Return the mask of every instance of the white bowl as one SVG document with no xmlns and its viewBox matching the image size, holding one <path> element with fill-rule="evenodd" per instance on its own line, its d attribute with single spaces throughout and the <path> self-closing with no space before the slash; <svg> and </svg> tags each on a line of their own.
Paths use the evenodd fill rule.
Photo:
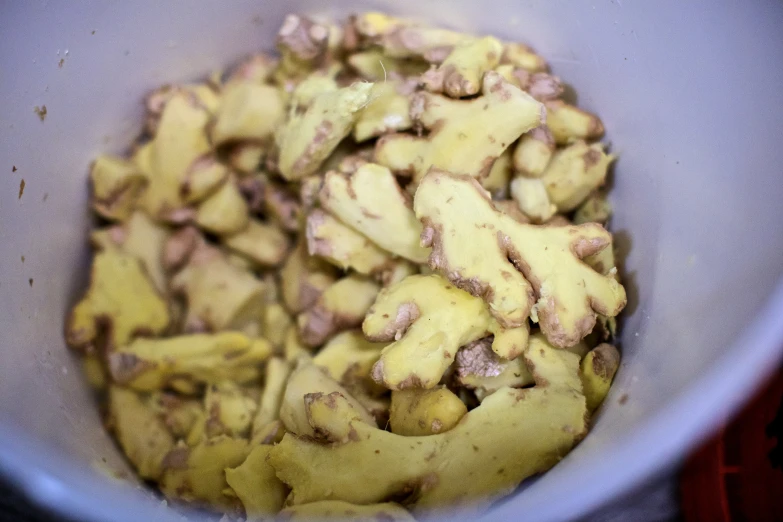
<svg viewBox="0 0 783 522">
<path fill-rule="evenodd" d="M 623 251 L 630 300 L 621 335 L 624 362 L 594 431 L 560 465 L 487 515 L 491 519 L 514 519 L 524 512 L 540 520 L 565 520 L 585 513 L 670 464 L 742 402 L 776 364 L 783 344 L 783 230 L 780 207 L 783 197 L 783 36 L 783 6 L 780 2 L 682 1 L 633 2 L 629 0 L 560 2 L 504 0 L 482 2 L 344 1 L 326 8 L 321 2 L 207 1 L 145 2 L 6 2 L 0 5 L 0 236 L 3 258 L 0 264 L 0 470 L 41 504 L 82 520 L 177 520 L 147 494 L 105 478 L 99 468 L 122 469 L 125 465 L 105 431 L 74 357 L 64 347 L 61 333 L 65 311 L 83 289 L 89 260 L 86 167 L 102 151 L 123 152 L 142 124 L 141 96 L 159 84 L 196 79 L 255 50 L 272 48 L 274 33 L 286 11 L 342 15 L 372 8 L 420 16 L 442 24 L 531 43 L 549 60 L 555 73 L 577 88 L 579 105 L 601 114 L 618 160 L 613 180 L 614 228 Z M 46 105 L 47 117 L 42 123 L 33 109 Z"/>
</svg>

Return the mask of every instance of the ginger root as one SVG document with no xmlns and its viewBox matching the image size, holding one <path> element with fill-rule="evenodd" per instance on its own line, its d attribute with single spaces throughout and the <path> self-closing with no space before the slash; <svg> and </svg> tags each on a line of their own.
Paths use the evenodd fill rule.
<svg viewBox="0 0 783 522">
<path fill-rule="evenodd" d="M 301 340 L 305 345 L 313 347 L 321 345 L 334 334 L 360 325 L 370 307 L 378 294 L 379 286 L 368 278 L 351 274 L 339 280 L 325 290 L 319 297 L 311 308 L 299 314 L 297 321 L 298 330 Z"/>
<path fill-rule="evenodd" d="M 493 351 L 513 359 L 522 353 L 527 344 L 528 330 L 526 324 L 511 330 L 505 330 L 493 319 L 484 303 L 437 275 L 413 275 L 390 287 L 383 289 L 367 314 L 362 327 L 367 338 L 374 342 L 392 342 L 382 350 L 380 360 L 373 366 L 372 379 L 393 391 L 413 387 L 430 389 L 436 385 L 454 360 L 459 347 L 491 333 L 495 334 Z"/>
<path fill-rule="evenodd" d="M 484 74 L 481 97 L 468 100 L 453 100 L 440 95 L 424 92 L 415 94 L 411 102 L 411 115 L 414 121 L 430 131 L 426 136 L 416 136 L 405 134 L 394 134 L 383 136 L 376 145 L 375 161 L 388 167 L 397 174 L 412 176 L 417 184 L 432 167 L 479 178 L 487 177 L 495 160 L 522 134 L 544 122 L 544 109 L 541 104 L 515 86 L 507 82 L 497 73 L 491 71 Z"/>
<path fill-rule="evenodd" d="M 603 144 L 597 143 L 589 145 L 582 141 L 577 141 L 571 145 L 554 153 L 550 162 L 540 178 L 546 187 L 550 200 L 556 205 L 558 212 L 569 212 L 575 209 L 598 187 L 604 183 L 609 166 L 614 160 L 616 156 L 605 153 Z"/>
<path fill-rule="evenodd" d="M 109 249 L 95 254 L 90 273 L 90 285 L 85 295 L 74 307 L 66 322 L 65 333 L 66 342 L 70 347 L 88 352 L 114 349 L 126 345 L 135 337 L 143 335 L 161 335 L 169 325 L 170 317 L 166 302 L 151 281 L 139 259 L 118 249 Z"/>
<path fill-rule="evenodd" d="M 412 210 L 409 198 L 402 190 L 391 172 L 381 165 L 367 163 L 362 165 L 352 174 L 346 175 L 333 171 L 326 174 L 319 196 L 321 205 L 345 224 L 372 240 L 377 245 L 387 251 L 417 263 L 423 263 L 427 258 L 429 252 L 418 244 L 422 228 Z"/>
<path fill-rule="evenodd" d="M 417 389 L 410 389 L 393 391 L 391 395 L 390 423 L 391 433 L 407 436 L 423 436 L 446 432 L 455 427 L 467 412 L 467 407 L 455 394 L 445 387 L 440 387 L 427 390 Z"/>
<path fill-rule="evenodd" d="M 124 221 L 130 216 L 147 184 L 147 179 L 134 162 L 113 156 L 101 155 L 93 163 L 90 170 L 90 179 L 92 190 L 92 208 L 101 216 L 107 219 L 119 221 Z"/>
<path fill-rule="evenodd" d="M 108 354 L 108 365 L 112 378 L 117 383 L 141 391 L 155 391 L 171 385 L 185 391 L 193 391 L 196 384 L 217 383 L 225 380 L 247 383 L 260 377 L 259 365 L 271 355 L 271 346 L 264 339 L 251 339 L 239 332 L 225 332 L 213 334 L 197 334 L 180 336 L 164 339 L 138 339 Z"/>
<path fill-rule="evenodd" d="M 426 176 L 418 188 L 413 208 L 426 227 L 421 238 L 432 248 L 429 264 L 455 285 L 486 301 L 493 316 L 503 325 L 510 328 L 526 325 L 532 312 L 548 340 L 558 347 L 567 347 L 576 344 L 593 329 L 597 313 L 613 317 L 621 311 L 626 302 L 625 290 L 614 278 L 602 276 L 580 260 L 607 248 L 611 248 L 611 235 L 598 224 L 540 227 L 520 223 L 497 211 L 476 181 L 472 178 L 435 171 Z M 456 231 L 463 231 L 471 237 L 467 240 Z"/>
<path fill-rule="evenodd" d="M 278 162 L 278 167 L 283 177 L 288 180 L 297 180 L 314 173 L 337 146 L 343 138 L 350 133 L 361 109 L 369 102 L 373 84 L 364 82 L 355 84 L 333 92 L 319 94 L 303 114 L 294 114 L 280 130 L 277 136 L 277 142 L 280 150 Z"/>
<path fill-rule="evenodd" d="M 457 44 L 444 61 L 436 68 L 424 73 L 421 80 L 426 90 L 436 93 L 444 93 L 453 98 L 460 98 L 477 94 L 481 86 L 481 81 L 485 73 L 493 69 L 498 65 L 503 49 L 501 42 L 495 38 L 490 36 L 482 38 L 465 40 Z"/>
<path fill-rule="evenodd" d="M 593 411 L 601 405 L 609 391 L 612 381 L 620 363 L 620 353 L 612 344 L 602 343 L 589 352 L 582 360 L 580 374 L 589 411 Z"/>
</svg>

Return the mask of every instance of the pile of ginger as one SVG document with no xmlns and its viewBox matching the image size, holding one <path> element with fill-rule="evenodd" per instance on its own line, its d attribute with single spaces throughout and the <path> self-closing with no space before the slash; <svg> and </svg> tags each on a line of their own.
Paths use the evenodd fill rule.
<svg viewBox="0 0 783 522">
<path fill-rule="evenodd" d="M 527 478 L 555 466 L 587 433 L 592 415 L 606 396 L 621 358 L 611 342 L 626 298 L 615 263 L 611 234 L 604 227 L 612 214 L 602 187 L 614 157 L 605 151 L 601 119 L 561 99 L 565 88 L 540 56 L 523 44 L 461 33 L 370 11 L 339 24 L 287 15 L 277 36 L 278 57 L 259 53 L 201 83 L 165 86 L 147 96 L 144 130 L 127 157 L 100 156 L 90 168 L 91 206 L 99 221 L 89 238 L 94 251 L 88 288 L 67 317 L 65 335 L 68 345 L 82 355 L 87 379 L 105 399 L 106 425 L 140 478 L 157 484 L 166 498 L 253 520 L 275 517 L 407 520 L 447 507 L 479 512 Z"/>
</svg>

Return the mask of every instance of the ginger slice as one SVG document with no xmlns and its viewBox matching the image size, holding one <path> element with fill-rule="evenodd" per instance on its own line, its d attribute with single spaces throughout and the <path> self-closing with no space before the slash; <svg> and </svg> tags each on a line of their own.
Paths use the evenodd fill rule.
<svg viewBox="0 0 783 522">
<path fill-rule="evenodd" d="M 368 104 L 373 84 L 362 82 L 331 92 L 325 92 L 316 97 L 309 108 L 303 114 L 294 114 L 278 132 L 277 141 L 280 151 L 278 161 L 278 167 L 283 177 L 288 180 L 297 180 L 314 173 L 334 150 L 343 138 L 349 134 L 362 108 Z"/>
<path fill-rule="evenodd" d="M 426 90 L 436 93 L 444 93 L 453 98 L 460 98 L 477 94 L 481 86 L 481 81 L 485 73 L 493 69 L 498 65 L 503 48 L 502 43 L 494 37 L 488 36 L 483 38 L 466 40 L 457 44 L 445 60 L 436 68 L 424 73 L 421 80 Z"/>
<path fill-rule="evenodd" d="M 611 247 L 612 236 L 597 223 L 577 226 L 537 226 L 520 223 L 494 209 L 491 201 L 473 178 L 435 171 L 424 178 L 417 191 L 414 204 L 416 214 L 424 224 L 423 241 L 433 248 L 429 264 L 455 285 L 486 301 L 493 316 L 503 325 L 511 328 L 524 325 L 533 312 L 548 340 L 558 347 L 567 347 L 576 344 L 593 329 L 597 313 L 615 317 L 626 304 L 625 290 L 615 279 L 600 274 L 585 264 L 581 259 Z"/>
<path fill-rule="evenodd" d="M 169 325 L 170 315 L 166 302 L 155 287 L 139 259 L 118 249 L 109 249 L 95 254 L 90 273 L 90 286 L 82 299 L 74 306 L 66 323 L 65 336 L 67 344 L 72 348 L 87 351 L 112 350 L 125 345 L 138 335 L 161 335 Z"/>
<path fill-rule="evenodd" d="M 92 190 L 92 208 L 101 216 L 107 219 L 119 221 L 124 221 L 130 216 L 147 184 L 147 179 L 133 161 L 106 155 L 101 155 L 92 164 L 90 170 L 90 179 Z"/>
<path fill-rule="evenodd" d="M 332 171 L 326 174 L 319 196 L 321 205 L 344 223 L 369 238 L 376 244 L 385 250 L 417 263 L 425 263 L 429 252 L 418 244 L 422 228 L 412 210 L 409 198 L 402 190 L 391 172 L 385 167 L 375 164 L 367 163 L 360 166 L 353 174 L 345 175 Z"/>
<path fill-rule="evenodd" d="M 544 106 L 515 86 L 507 82 L 497 73 L 490 71 L 484 75 L 482 86 L 482 96 L 468 100 L 453 100 L 440 95 L 424 92 L 415 94 L 411 102 L 411 117 L 430 132 L 425 136 L 416 136 L 405 134 L 393 134 L 381 137 L 376 146 L 375 161 L 386 166 L 399 175 L 412 175 L 414 182 L 419 182 L 431 167 L 480 178 L 487 177 L 495 160 L 522 134 L 544 122 L 545 113 Z"/>
<path fill-rule="evenodd" d="M 513 359 L 523 352 L 527 344 L 528 333 L 527 324 L 519 328 L 504 331 L 492 317 L 482 301 L 459 289 L 438 275 L 413 275 L 381 291 L 375 303 L 367 314 L 363 324 L 363 331 L 369 340 L 379 342 L 393 342 L 382 350 L 380 359 L 373 367 L 372 376 L 375 381 L 392 390 L 414 387 L 431 388 L 436 385 L 453 361 L 459 347 L 494 332 L 493 351 Z"/>
<path fill-rule="evenodd" d="M 225 469 L 226 482 L 242 502 L 248 522 L 264 520 L 274 516 L 283 507 L 288 491 L 287 487 L 276 477 L 275 470 L 267 461 L 272 445 L 256 445 L 251 451 L 243 463 L 236 467 Z"/>
</svg>

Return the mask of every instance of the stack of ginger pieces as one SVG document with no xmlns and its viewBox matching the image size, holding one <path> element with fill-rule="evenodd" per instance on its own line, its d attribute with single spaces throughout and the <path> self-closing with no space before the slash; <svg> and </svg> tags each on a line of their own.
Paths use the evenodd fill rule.
<svg viewBox="0 0 783 522">
<path fill-rule="evenodd" d="M 482 510 L 530 476 L 549 469 L 586 435 L 592 414 L 606 395 L 620 359 L 610 342 L 626 298 L 615 265 L 611 235 L 604 227 L 612 212 L 601 189 L 613 158 L 597 140 L 605 131 L 599 118 L 562 100 L 563 87 L 540 56 L 523 44 L 460 33 L 378 13 L 364 13 L 338 25 L 289 14 L 277 35 L 278 57 L 259 53 L 202 83 L 166 86 L 148 95 L 144 133 L 127 157 L 100 156 L 91 167 L 92 207 L 101 224 L 89 236 L 95 252 L 89 286 L 66 320 L 66 343 L 83 356 L 86 378 L 106 397 L 106 425 L 142 480 L 155 482 L 167 498 L 249 519 L 335 517 L 409 520 L 442 507 Z"/>
</svg>

